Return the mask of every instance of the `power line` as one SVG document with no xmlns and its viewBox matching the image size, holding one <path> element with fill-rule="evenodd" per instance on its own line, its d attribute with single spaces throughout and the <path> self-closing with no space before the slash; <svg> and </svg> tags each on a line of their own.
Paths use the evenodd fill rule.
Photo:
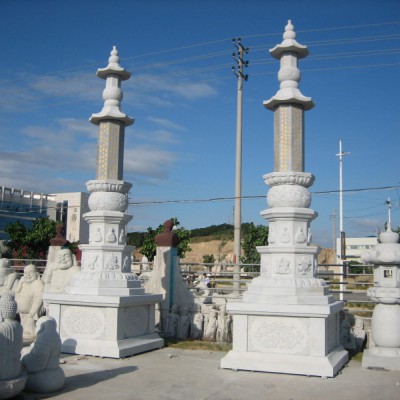
<svg viewBox="0 0 400 400">
<path fill-rule="evenodd" d="M 178 51 L 227 42 L 231 39 L 219 39 L 217 40 L 204 42 L 167 49 L 144 53 L 139 55 L 124 57 L 124 61 L 171 53 Z M 386 35 L 384 36 L 371 36 L 355 38 L 349 38 L 309 42 L 308 46 L 323 46 L 337 44 L 357 43 L 361 42 L 382 40 L 397 39 L 400 35 Z M 229 54 L 229 51 L 225 50 L 222 51 L 212 52 L 201 55 L 156 63 L 137 67 L 135 65 L 135 71 L 146 68 L 156 67 L 154 66 L 170 65 L 199 60 L 214 57 L 220 55 Z M 298 31 L 298 33 L 342 30 L 345 29 L 392 25 L 400 24 L 400 22 L 393 22 L 347 26 L 328 28 L 314 29 Z M 77 71 L 91 67 L 101 65 L 104 61 L 99 61 L 69 68 L 46 72 L 45 74 L 36 74 L 36 76 L 45 76 Z M 270 36 L 281 35 L 281 33 L 270 33 L 255 35 L 241 35 L 246 38 L 255 37 Z M 24 77 L 11 80 L 1 80 L 2 84 L 30 79 L 30 77 Z M 254 46 L 254 51 L 262 50 L 260 49 L 274 46 L 274 44 Z"/>
<path fill-rule="evenodd" d="M 225 197 L 219 197 L 199 199 L 187 199 L 163 200 L 139 201 L 141 202 L 131 201 L 127 204 L 131 206 L 162 205 L 175 204 L 209 203 L 227 201 L 232 201 L 237 198 L 233 196 L 231 197 L 227 196 Z M 372 187 L 352 189 L 344 189 L 342 193 L 353 193 L 377 191 L 390 190 L 396 190 L 400 189 L 400 186 L 383 186 L 381 187 Z M 0 212 L 11 214 L 25 215 L 37 213 L 37 210 L 15 211 L 8 209 L 0 208 Z M 341 191 L 336 189 L 335 190 L 331 190 L 311 192 L 312 195 L 338 194 Z M 261 195 L 249 195 L 239 197 L 243 200 L 247 200 L 262 199 L 266 197 L 266 193 Z M 63 204 L 62 209 L 77 208 L 84 208 L 88 209 L 88 206 L 64 206 Z M 47 206 L 43 205 L 42 209 L 45 210 L 59 209 L 61 207 L 53 206 Z"/>
<path fill-rule="evenodd" d="M 392 21 L 394 22 L 389 22 L 369 24 L 353 25 L 327 28 L 323 28 L 303 30 L 296 30 L 297 33 L 304 33 L 315 32 L 330 31 L 339 30 L 352 29 L 369 28 L 375 26 L 375 27 L 379 26 L 398 25 L 400 24 L 400 21 Z M 240 35 L 244 38 L 260 37 L 269 36 L 282 35 L 282 31 L 277 33 L 267 33 L 263 34 L 245 35 Z"/>
</svg>

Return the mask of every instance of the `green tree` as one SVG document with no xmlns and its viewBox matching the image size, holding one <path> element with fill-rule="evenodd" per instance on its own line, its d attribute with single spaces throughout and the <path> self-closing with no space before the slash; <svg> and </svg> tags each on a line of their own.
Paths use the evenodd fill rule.
<svg viewBox="0 0 400 400">
<path fill-rule="evenodd" d="M 45 258 L 50 244 L 50 239 L 56 236 L 56 228 L 57 222 L 53 221 L 47 217 L 45 218 L 39 218 L 33 221 L 32 229 L 28 232 L 27 252 L 28 258 Z"/>
<path fill-rule="evenodd" d="M 12 256 L 19 258 L 23 258 L 24 249 L 26 248 L 28 232 L 29 232 L 28 228 L 24 225 L 18 220 L 16 222 L 11 224 L 7 224 L 5 228 L 5 232 L 7 233 L 10 238 L 7 244 L 8 247 L 11 252 Z"/>
<path fill-rule="evenodd" d="M 12 224 L 8 224 L 5 229 L 5 232 L 9 235 L 11 240 L 9 241 L 8 246 L 17 258 L 21 258 L 25 257 L 34 259 L 45 258 L 50 244 L 50 239 L 54 237 L 56 233 L 56 222 L 46 217 L 45 218 L 41 217 L 33 221 L 32 228 L 30 229 L 25 226 L 18 221 Z"/>
<path fill-rule="evenodd" d="M 215 261 L 214 255 L 210 254 L 206 254 L 204 255 L 203 256 L 203 263 L 210 264 L 212 263 L 212 265 Z"/>
<path fill-rule="evenodd" d="M 141 249 L 141 253 L 147 257 L 149 261 L 153 261 L 156 253 L 157 246 L 155 242 L 155 237 L 164 231 L 163 223 L 155 229 L 151 228 L 152 227 L 147 228 L 147 233 L 143 241 L 143 245 Z M 174 222 L 174 233 L 179 237 L 179 243 L 177 247 L 177 252 L 179 257 L 183 258 L 187 252 L 192 251 L 189 245 L 190 241 L 190 231 L 186 230 L 184 227 L 176 228 L 180 223 L 176 217 L 175 217 L 170 219 Z"/>
<path fill-rule="evenodd" d="M 256 246 L 262 246 L 267 245 L 268 235 L 268 227 L 260 225 L 256 226 L 251 222 L 246 232 L 243 237 L 242 244 L 243 255 L 240 257 L 240 261 L 245 264 L 260 264 L 260 255 L 257 251 Z M 246 272 L 254 272 L 260 268 L 256 267 L 248 266 L 244 268 Z"/>
</svg>

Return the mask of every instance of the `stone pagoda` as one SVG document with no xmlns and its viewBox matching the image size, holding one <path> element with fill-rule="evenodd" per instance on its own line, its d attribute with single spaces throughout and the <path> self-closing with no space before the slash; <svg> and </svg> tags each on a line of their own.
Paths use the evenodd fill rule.
<svg viewBox="0 0 400 400">
<path fill-rule="evenodd" d="M 308 189 L 313 183 L 315 176 L 304 171 L 304 112 L 315 106 L 310 98 L 304 96 L 299 89 L 300 73 L 297 61 L 308 55 L 307 47 L 297 43 L 293 25 L 289 20 L 285 28 L 282 42 L 270 50 L 271 55 L 281 61 L 278 76 L 281 89 L 269 100 L 264 102 L 264 106 L 274 112 L 274 172 L 263 176 L 270 189 L 267 196 L 268 208 L 260 213 L 269 223 L 268 246 L 257 247 L 261 257 L 260 276 L 253 280 L 244 294 L 241 302 L 229 302 L 227 309 L 233 316 L 233 349 L 221 361 L 221 368 L 333 377 L 348 359 L 348 354 L 339 343 L 339 312 L 343 306 L 343 302 L 335 300 L 324 281 L 316 278 L 319 247 L 311 244 L 310 222 L 318 215 L 310 207 L 311 195 Z"/>
<path fill-rule="evenodd" d="M 377 303 L 374 309 L 371 322 L 371 336 L 369 342 L 369 348 L 365 350 L 363 354 L 362 365 L 365 368 L 380 368 L 400 371 L 400 253 L 399 234 L 392 231 L 390 212 L 391 204 L 390 199 L 387 201 L 388 209 L 388 222 L 386 231 L 379 234 L 379 243 L 371 250 L 366 250 L 361 255 L 362 262 L 374 265 L 374 286 L 368 289 L 367 294 L 373 301 Z"/>
<path fill-rule="evenodd" d="M 89 223 L 89 243 L 80 245 L 82 253 L 81 270 L 74 275 L 66 288 L 66 293 L 45 293 L 45 299 L 49 304 L 49 315 L 56 319 L 63 345 L 62 352 L 119 358 L 164 346 L 163 341 L 155 332 L 155 304 L 161 300 L 161 295 L 146 294 L 136 275 L 131 272 L 131 254 L 134 248 L 126 244 L 126 227 L 132 217 L 126 213 L 128 206 L 128 193 L 132 184 L 123 180 L 124 136 L 125 127 L 133 124 L 133 120 L 120 110 L 120 105 L 123 95 L 120 82 L 129 79 L 131 74 L 119 65 L 118 50 L 114 47 L 109 58 L 108 66 L 97 71 L 97 76 L 107 81 L 103 92 L 104 106 L 100 113 L 91 115 L 90 122 L 99 126 L 97 154 L 97 170 L 96 179 L 87 182 L 87 188 L 90 193 L 89 202 L 90 211 L 82 216 Z"/>
</svg>

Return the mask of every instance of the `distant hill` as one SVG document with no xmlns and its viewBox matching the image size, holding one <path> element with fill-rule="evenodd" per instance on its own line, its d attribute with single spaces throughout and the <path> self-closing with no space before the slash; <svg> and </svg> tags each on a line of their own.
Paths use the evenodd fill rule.
<svg viewBox="0 0 400 400">
<path fill-rule="evenodd" d="M 234 225 L 224 223 L 219 225 L 212 225 L 207 227 L 194 229 L 190 230 L 191 234 L 191 243 L 196 243 L 206 241 L 219 240 L 224 239 L 228 241 L 233 240 L 234 232 Z M 129 232 L 128 235 L 128 244 L 137 247 L 141 247 L 146 236 L 148 232 Z M 250 223 L 242 223 L 242 237 L 247 231 Z"/>
<path fill-rule="evenodd" d="M 203 256 L 207 254 L 212 255 L 217 259 L 224 259 L 228 262 L 232 262 L 233 256 L 233 248 L 234 226 L 230 224 L 222 224 L 218 225 L 212 225 L 207 227 L 194 229 L 191 230 L 191 241 L 190 246 L 193 250 L 185 255 L 187 256 L 181 261 L 190 262 L 203 262 Z M 137 259 L 141 259 L 140 248 L 148 232 L 132 232 L 128 234 L 128 244 L 136 247 L 138 249 L 135 252 Z M 319 263 L 334 263 L 334 257 L 332 249 L 322 249 L 321 253 L 318 257 Z M 251 223 L 242 223 L 242 238 L 246 233 Z"/>
</svg>

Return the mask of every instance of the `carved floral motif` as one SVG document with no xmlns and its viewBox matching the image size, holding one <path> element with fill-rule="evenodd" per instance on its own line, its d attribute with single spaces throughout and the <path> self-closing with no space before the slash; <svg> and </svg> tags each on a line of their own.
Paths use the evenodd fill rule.
<svg viewBox="0 0 400 400">
<path fill-rule="evenodd" d="M 258 318 L 251 321 L 249 328 L 249 335 L 250 341 L 249 346 L 252 351 L 271 352 L 289 354 L 302 354 L 306 353 L 308 349 L 307 330 L 305 326 L 298 321 L 282 321 L 277 318 Z"/>
<path fill-rule="evenodd" d="M 312 265 L 312 260 L 306 257 L 302 257 L 298 260 L 297 265 L 297 271 L 303 275 L 305 275 L 311 270 L 313 263 Z"/>
<path fill-rule="evenodd" d="M 102 336 L 105 328 L 105 318 L 103 309 L 95 308 L 86 309 L 84 308 L 66 307 L 62 315 L 62 320 L 61 325 L 65 336 L 73 337 L 78 336 L 90 339 L 98 338 Z"/>
<path fill-rule="evenodd" d="M 89 197 L 89 202 L 88 200 L 89 208 L 93 211 L 101 211 L 105 210 L 125 212 L 128 206 L 128 200 L 126 195 L 121 193 L 113 192 L 93 192 Z"/>
<path fill-rule="evenodd" d="M 90 193 L 97 192 L 116 192 L 120 193 L 127 194 L 132 186 L 132 184 L 128 182 L 123 181 L 103 180 L 91 180 L 86 183 L 86 187 Z"/>
<path fill-rule="evenodd" d="M 306 188 L 311 186 L 315 179 L 313 175 L 309 173 L 295 172 L 275 172 L 268 174 L 264 175 L 264 180 L 267 185 L 271 187 L 278 185 L 298 185 L 302 186 Z"/>
<path fill-rule="evenodd" d="M 308 208 L 311 204 L 311 195 L 309 191 L 304 187 L 297 185 L 281 185 L 277 186 L 273 186 L 268 192 L 267 197 L 267 202 L 270 208 L 277 207 L 287 207 Z"/>
</svg>

